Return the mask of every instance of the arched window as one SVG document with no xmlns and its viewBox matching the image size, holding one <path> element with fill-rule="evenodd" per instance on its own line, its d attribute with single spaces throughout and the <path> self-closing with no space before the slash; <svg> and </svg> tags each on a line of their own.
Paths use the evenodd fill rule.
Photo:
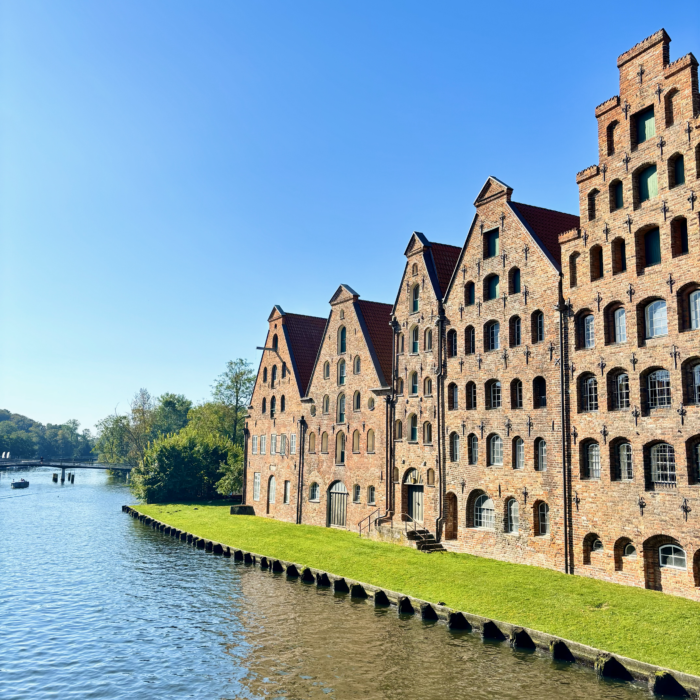
<svg viewBox="0 0 700 700">
<path fill-rule="evenodd" d="M 413 286 L 411 296 L 411 310 L 413 314 L 419 311 L 420 286 L 417 284 Z"/>
<path fill-rule="evenodd" d="M 277 379 L 277 367 L 275 364 L 272 368 L 271 375 L 271 388 L 275 388 L 276 383 Z"/>
<path fill-rule="evenodd" d="M 489 498 L 485 493 L 476 498 L 474 505 L 474 527 L 481 529 L 493 529 L 495 526 L 495 512 L 493 500 Z"/>
<path fill-rule="evenodd" d="M 613 275 L 627 271 L 626 256 L 626 241 L 622 238 L 617 238 L 613 240 L 611 248 L 612 259 Z"/>
<path fill-rule="evenodd" d="M 412 442 L 418 442 L 418 420 L 416 415 L 412 414 L 409 418 L 409 440 Z"/>
<path fill-rule="evenodd" d="M 369 429 L 367 433 L 367 453 L 375 453 L 375 434 L 373 429 Z"/>
<path fill-rule="evenodd" d="M 671 223 L 671 239 L 672 257 L 676 257 L 687 254 L 689 252 L 688 241 L 688 230 L 687 219 L 684 217 L 676 217 Z"/>
<path fill-rule="evenodd" d="M 596 218 L 597 211 L 596 202 L 599 191 L 598 189 L 594 189 L 589 192 L 587 197 L 588 203 L 588 220 L 591 221 Z"/>
<path fill-rule="evenodd" d="M 538 471 L 546 471 L 547 467 L 547 448 L 546 441 L 540 437 L 535 440 L 535 460 L 536 458 L 535 469 Z"/>
<path fill-rule="evenodd" d="M 338 385 L 345 385 L 346 381 L 346 363 L 342 358 L 338 363 Z"/>
<path fill-rule="evenodd" d="M 427 396 L 432 396 L 432 380 L 430 377 L 426 377 L 424 381 L 424 395 Z"/>
<path fill-rule="evenodd" d="M 533 408 L 538 409 L 547 407 L 547 399 L 546 380 L 542 377 L 536 377 L 533 381 Z"/>
<path fill-rule="evenodd" d="M 603 251 L 602 247 L 598 245 L 599 246 L 593 246 L 590 251 L 590 274 L 591 282 L 600 279 L 604 276 L 604 270 Z"/>
<path fill-rule="evenodd" d="M 432 424 L 429 422 L 425 422 L 423 426 L 423 440 L 424 444 L 432 444 Z"/>
<path fill-rule="evenodd" d="M 475 304 L 475 287 L 474 282 L 470 281 L 465 286 L 465 306 L 470 306 Z"/>
<path fill-rule="evenodd" d="M 353 503 L 358 504 L 361 502 L 361 488 L 359 484 L 355 484 L 353 487 L 352 491 L 353 497 Z"/>
<path fill-rule="evenodd" d="M 320 489 L 318 483 L 314 482 L 310 485 L 309 494 L 309 500 L 313 502 L 318 502 L 320 499 Z"/>
<path fill-rule="evenodd" d="M 263 382 L 266 383 L 268 379 L 268 374 L 266 366 L 263 370 Z"/>
<path fill-rule="evenodd" d="M 614 155 L 616 151 L 616 146 L 617 136 L 619 132 L 618 128 L 619 124 L 618 121 L 613 121 L 608 125 L 606 130 L 607 144 L 607 155 L 610 156 Z"/>
<path fill-rule="evenodd" d="M 345 423 L 346 416 L 345 395 L 341 393 L 338 397 L 337 406 L 337 423 Z"/>
<path fill-rule="evenodd" d="M 503 445 L 502 438 L 498 435 L 493 435 L 489 438 L 488 449 L 488 457 L 489 465 L 494 466 L 503 466 Z"/>
<path fill-rule="evenodd" d="M 610 211 L 613 212 L 623 208 L 624 206 L 624 202 L 623 183 L 619 180 L 614 180 L 609 187 L 609 197 Z"/>
<path fill-rule="evenodd" d="M 596 442 L 592 441 L 581 442 L 581 478 L 589 480 L 592 479 L 600 479 L 600 447 Z"/>
<path fill-rule="evenodd" d="M 686 553 L 680 546 L 671 544 L 659 546 L 659 564 L 661 568 L 672 568 L 686 570 L 687 566 L 686 557 Z"/>
<path fill-rule="evenodd" d="M 345 434 L 340 430 L 336 435 L 336 452 L 335 456 L 336 460 L 336 464 L 345 464 Z"/>
<path fill-rule="evenodd" d="M 487 409 L 501 408 L 501 383 L 497 380 L 490 380 L 487 384 L 486 389 Z"/>
<path fill-rule="evenodd" d="M 353 363 L 354 367 L 354 373 L 356 374 L 360 374 L 361 370 L 361 359 L 359 355 L 357 355 L 354 359 Z"/>
<path fill-rule="evenodd" d="M 499 297 L 499 276 L 494 274 L 487 277 L 484 282 L 484 298 L 486 301 L 496 299 Z"/>
<path fill-rule="evenodd" d="M 595 346 L 595 330 L 594 315 L 591 313 L 583 315 L 580 319 L 580 328 L 581 338 L 580 347 L 590 349 Z"/>
<path fill-rule="evenodd" d="M 624 308 L 620 307 L 613 311 L 613 343 L 623 343 L 627 341 L 626 330 L 626 314 Z"/>
<path fill-rule="evenodd" d="M 448 386 L 447 396 L 448 402 L 448 410 L 458 410 L 458 386 L 454 383 L 450 383 Z"/>
<path fill-rule="evenodd" d="M 506 532 L 514 534 L 519 532 L 519 504 L 515 498 L 510 498 L 507 503 L 506 513 L 507 511 L 506 528 Z"/>
<path fill-rule="evenodd" d="M 471 465 L 476 465 L 478 462 L 478 437 L 474 434 L 470 434 L 468 437 L 468 463 Z"/>
<path fill-rule="evenodd" d="M 647 378 L 648 404 L 649 409 L 659 409 L 671 407 L 671 393 L 670 372 L 663 369 L 659 369 L 649 373 Z"/>
<path fill-rule="evenodd" d="M 545 337 L 544 320 L 544 316 L 543 312 L 538 310 L 532 314 L 532 340 L 533 344 L 543 342 Z"/>
<path fill-rule="evenodd" d="M 483 234 L 484 242 L 484 258 L 489 258 L 494 257 L 500 254 L 499 237 L 499 229 L 494 229 Z"/>
<path fill-rule="evenodd" d="M 459 435 L 455 432 L 451 432 L 449 440 L 449 454 L 451 462 L 459 462 Z"/>
<path fill-rule="evenodd" d="M 372 485 L 371 484 L 368 488 L 368 504 L 373 505 L 375 504 L 376 492 L 376 488 Z"/>
<path fill-rule="evenodd" d="M 511 383 L 511 409 L 523 409 L 523 386 L 522 381 L 516 378 Z"/>
<path fill-rule="evenodd" d="M 324 364 L 323 369 L 323 378 L 327 380 L 330 376 L 330 364 L 327 360 Z"/>
<path fill-rule="evenodd" d="M 688 404 L 700 405 L 700 362 L 696 357 L 683 364 L 682 368 L 684 383 L 684 402 Z"/>
<path fill-rule="evenodd" d="M 328 452 L 328 434 L 327 432 L 323 432 L 321 438 L 321 453 L 327 454 Z"/>
<path fill-rule="evenodd" d="M 577 286 L 578 260 L 580 256 L 579 252 L 575 252 L 569 256 L 569 277 L 570 287 L 573 288 Z"/>
<path fill-rule="evenodd" d="M 679 93 L 678 89 L 674 88 L 667 92 L 664 99 L 665 107 L 665 126 L 668 127 L 672 126 L 676 120 L 680 116 L 678 113 Z"/>
<path fill-rule="evenodd" d="M 475 410 L 477 407 L 477 395 L 476 384 L 471 381 L 466 384 L 466 410 Z"/>
<path fill-rule="evenodd" d="M 286 396 L 282 395 L 280 401 L 280 412 L 284 412 L 286 407 L 286 402 L 285 397 Z"/>
<path fill-rule="evenodd" d="M 518 436 L 513 439 L 513 468 L 517 470 L 525 469 L 525 449 L 524 440 Z"/>
<path fill-rule="evenodd" d="M 282 379 L 286 378 L 287 374 L 287 367 L 286 363 L 284 363 L 282 364 L 281 375 Z"/>
<path fill-rule="evenodd" d="M 397 351 L 400 355 L 404 353 L 404 336 L 403 334 L 399 334 L 397 344 Z"/>
<path fill-rule="evenodd" d="M 417 326 L 412 329 L 411 336 L 411 353 L 416 354 L 419 352 L 419 329 Z"/>
<path fill-rule="evenodd" d="M 410 395 L 418 395 L 418 373 L 414 371 L 410 376 Z"/>
<path fill-rule="evenodd" d="M 539 536 L 547 536 L 550 532 L 549 507 L 545 502 L 540 502 L 537 509 L 538 523 L 537 522 L 538 527 L 537 531 Z"/>
<path fill-rule="evenodd" d="M 662 260 L 660 237 L 660 232 L 658 226 L 645 231 L 642 235 L 643 247 L 644 252 L 641 261 L 644 268 L 660 264 Z"/>
<path fill-rule="evenodd" d="M 322 406 L 322 411 L 324 414 L 328 414 L 329 412 L 330 405 L 329 401 L 329 397 L 330 396 L 326 395 L 323 397 Z"/>
<path fill-rule="evenodd" d="M 345 326 L 341 326 L 338 331 L 338 353 L 341 354 L 346 352 L 346 348 L 347 332 Z"/>
<path fill-rule="evenodd" d="M 276 333 L 273 337 L 272 344 L 272 348 L 275 352 L 278 351 L 278 337 Z"/>
<path fill-rule="evenodd" d="M 397 394 L 402 395 L 404 392 L 404 386 L 403 379 L 399 377 L 397 380 Z"/>
<path fill-rule="evenodd" d="M 361 409 L 361 395 L 359 391 L 354 392 L 353 401 L 353 410 L 356 411 L 360 411 Z"/>
<path fill-rule="evenodd" d="M 418 267 L 417 263 L 414 263 L 412 266 L 412 275 L 415 276 L 418 274 Z"/>
<path fill-rule="evenodd" d="M 360 433 L 358 429 L 353 432 L 353 436 L 352 445 L 353 453 L 360 453 Z"/>
<path fill-rule="evenodd" d="M 395 423 L 395 439 L 399 440 L 404 438 L 403 437 L 403 425 L 401 420 L 396 420 Z"/>
<path fill-rule="evenodd" d="M 632 449 L 631 444 L 625 440 L 616 440 L 611 443 L 610 454 L 611 452 L 611 480 L 616 481 L 627 481 L 633 479 L 633 472 Z"/>
<path fill-rule="evenodd" d="M 375 406 L 375 400 L 374 398 L 370 396 L 368 400 L 368 409 L 370 410 L 374 410 Z"/>
<path fill-rule="evenodd" d="M 521 291 L 521 277 L 520 268 L 515 267 L 510 270 L 509 275 L 509 294 L 519 294 Z"/>
<path fill-rule="evenodd" d="M 309 432 L 308 443 L 308 449 L 309 453 L 315 453 L 316 449 L 316 437 L 315 433 L 311 432 L 310 434 Z"/>
<path fill-rule="evenodd" d="M 667 443 L 657 443 L 651 447 L 650 453 L 651 459 L 651 479 L 653 483 L 666 484 L 676 484 L 676 473 L 675 452 L 674 447 Z"/>
<path fill-rule="evenodd" d="M 262 413 L 265 415 L 267 406 L 266 405 L 266 398 L 263 398 L 262 403 Z"/>
<path fill-rule="evenodd" d="M 426 351 L 431 351 L 432 349 L 433 334 L 431 329 L 426 329 L 424 337 L 424 346 Z"/>
<path fill-rule="evenodd" d="M 456 330 L 452 329 L 447 333 L 447 351 L 448 357 L 457 357 L 457 335 Z"/>
<path fill-rule="evenodd" d="M 510 319 L 509 325 L 510 327 L 510 347 L 517 347 L 521 345 L 522 339 L 521 320 L 519 316 L 515 316 Z"/>
<path fill-rule="evenodd" d="M 629 378 L 627 373 L 622 371 L 610 372 L 609 379 L 609 393 L 611 397 L 611 410 L 626 410 L 630 408 L 630 393 Z"/>
<path fill-rule="evenodd" d="M 435 470 L 431 468 L 430 467 L 427 471 L 426 476 L 426 481 L 428 486 L 434 486 L 435 484 Z"/>
<path fill-rule="evenodd" d="M 645 307 L 645 328 L 646 332 L 645 337 L 648 339 L 668 335 L 667 316 L 667 311 L 666 302 L 662 300 L 657 300 L 652 302 Z"/>
<path fill-rule="evenodd" d="M 276 414 L 276 397 L 273 396 L 270 401 L 270 418 L 274 418 Z"/>
<path fill-rule="evenodd" d="M 485 340 L 484 345 L 487 351 L 498 350 L 500 347 L 500 325 L 498 321 L 489 321 L 485 326 Z"/>
<path fill-rule="evenodd" d="M 465 354 L 470 355 L 475 354 L 475 331 L 474 327 L 470 325 L 465 330 Z"/>
<path fill-rule="evenodd" d="M 685 184 L 685 173 L 684 156 L 681 154 L 674 154 L 668 161 L 669 190 L 677 186 Z"/>
<path fill-rule="evenodd" d="M 583 412 L 589 412 L 598 411 L 598 387 L 596 377 L 590 374 L 583 375 L 579 381 L 580 387 L 580 410 Z"/>
</svg>

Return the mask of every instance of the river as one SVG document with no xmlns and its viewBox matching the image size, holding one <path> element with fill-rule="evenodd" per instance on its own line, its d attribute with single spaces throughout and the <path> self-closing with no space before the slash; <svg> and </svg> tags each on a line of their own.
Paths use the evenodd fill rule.
<svg viewBox="0 0 700 700">
<path fill-rule="evenodd" d="M 646 689 L 598 679 L 591 670 L 556 662 L 538 653 L 514 652 L 504 644 L 484 643 L 474 634 L 449 632 L 444 624 L 399 617 L 394 609 L 376 609 L 370 604 L 212 555 L 160 534 L 122 513 L 121 504 L 134 502 L 123 482 L 96 471 L 77 470 L 75 484 L 53 484 L 50 468 L 0 474 L 0 526 L 4 537 L 0 551 L 0 697 L 4 700 L 123 698 L 154 700 L 162 698 L 387 699 L 441 700 L 447 698 L 534 700 L 563 697 L 568 700 L 643 699 Z M 22 475 L 32 483 L 27 491 L 10 490 L 10 481 Z"/>
</svg>

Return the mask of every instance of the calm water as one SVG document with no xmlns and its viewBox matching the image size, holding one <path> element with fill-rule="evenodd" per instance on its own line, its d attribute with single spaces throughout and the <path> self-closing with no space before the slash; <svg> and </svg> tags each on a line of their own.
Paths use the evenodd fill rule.
<svg viewBox="0 0 700 700">
<path fill-rule="evenodd" d="M 484 643 L 474 635 L 450 633 L 443 624 L 427 624 L 415 618 L 400 619 L 394 610 L 375 610 L 371 604 L 360 602 L 202 552 L 154 532 L 121 512 L 121 504 L 131 502 L 127 487 L 99 472 L 78 471 L 74 485 L 52 484 L 50 469 L 22 473 L 32 484 L 25 492 L 9 489 L 14 474 L 0 473 L 0 525 L 3 535 L 0 557 L 0 695 L 1 699 L 88 698 L 327 698 L 390 699 L 497 698 L 505 700 L 644 698 L 646 690 L 597 680 L 592 671 L 556 663 L 539 654 L 515 653 L 503 645 Z"/>
</svg>

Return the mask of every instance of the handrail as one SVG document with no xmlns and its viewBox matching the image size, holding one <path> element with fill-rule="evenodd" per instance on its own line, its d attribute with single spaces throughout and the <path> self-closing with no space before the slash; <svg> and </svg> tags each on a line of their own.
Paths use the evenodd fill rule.
<svg viewBox="0 0 700 700">
<path fill-rule="evenodd" d="M 420 524 L 420 529 L 425 529 L 424 524 L 417 521 L 411 516 L 406 513 L 402 513 L 402 518 L 404 518 L 405 531 L 408 536 L 409 529 L 409 521 L 412 526 L 412 530 L 414 534 L 418 538 L 422 541 L 426 540 L 428 538 L 423 534 L 418 532 L 418 527 Z"/>
<path fill-rule="evenodd" d="M 371 513 L 360 521 L 358 523 L 358 532 L 360 537 L 362 537 L 363 530 L 366 527 L 368 534 L 373 524 L 379 520 L 383 519 L 389 516 L 393 513 L 388 510 L 382 515 L 380 515 L 382 509 L 378 508 Z M 364 524 L 365 521 L 368 521 L 366 526 Z M 373 516 L 377 516 L 373 519 L 372 521 Z"/>
</svg>

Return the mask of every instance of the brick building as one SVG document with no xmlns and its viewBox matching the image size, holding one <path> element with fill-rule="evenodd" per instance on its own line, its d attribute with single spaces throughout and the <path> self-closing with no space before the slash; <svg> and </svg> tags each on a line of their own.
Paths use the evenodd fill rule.
<svg viewBox="0 0 700 700">
<path fill-rule="evenodd" d="M 599 163 L 579 172 L 580 217 L 512 201 L 512 189 L 491 176 L 475 200 L 476 213 L 462 248 L 434 243 L 414 232 L 405 253 L 407 260 L 394 306 L 363 301 L 345 284 L 333 296 L 329 320 L 297 321 L 308 329 L 308 347 L 280 340 L 277 364 L 305 356 L 284 379 L 289 387 L 285 417 L 262 410 L 280 391 L 268 379 L 274 356 L 265 351 L 248 419 L 246 497 L 259 513 L 290 520 L 352 528 L 371 520 L 375 535 L 405 531 L 406 523 L 420 524 L 451 550 L 538 565 L 700 599 L 700 344 L 700 103 L 697 61 L 691 53 L 671 63 L 668 36 L 662 29 L 619 57 L 620 92 L 597 108 Z M 299 454 L 260 456 L 260 439 L 272 440 L 273 431 L 296 436 Z M 272 474 L 290 484 L 289 503 L 267 503 Z M 276 308 L 269 322 L 289 326 L 293 317 Z"/>
</svg>

